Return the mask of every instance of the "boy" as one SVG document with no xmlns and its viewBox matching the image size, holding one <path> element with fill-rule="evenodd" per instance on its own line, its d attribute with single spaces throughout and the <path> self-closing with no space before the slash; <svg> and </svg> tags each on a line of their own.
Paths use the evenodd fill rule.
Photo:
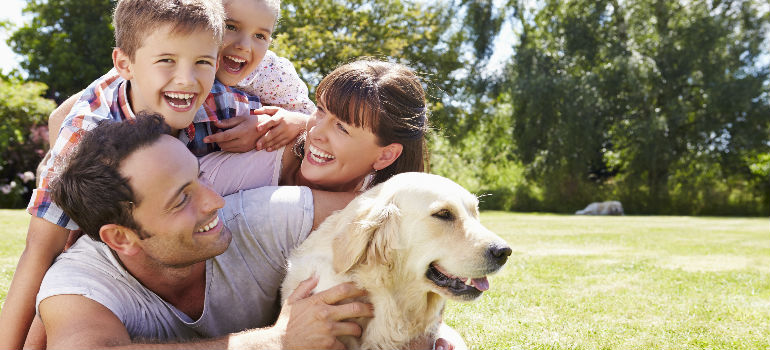
<svg viewBox="0 0 770 350">
<path fill-rule="evenodd" d="M 197 156 L 216 149 L 203 143 L 202 138 L 211 133 L 208 121 L 239 116 L 248 116 L 252 110 L 260 107 L 258 99 L 214 82 L 218 59 L 218 54 L 222 41 L 225 15 L 219 0 L 119 0 L 113 18 L 116 46 L 113 52 L 113 62 L 115 69 L 89 86 L 64 122 L 64 126 L 52 150 L 52 154 L 27 209 L 33 216 L 29 226 L 26 246 L 20 260 L 4 306 L 0 315 L 0 348 L 21 348 L 34 314 L 34 299 L 45 271 L 64 246 L 69 230 L 77 227 L 50 198 L 48 185 L 63 165 L 85 131 L 94 127 L 99 120 L 110 119 L 117 121 L 133 120 L 135 113 L 146 110 L 162 114 L 172 130 Z M 204 111 L 196 113 L 202 105 Z"/>
</svg>

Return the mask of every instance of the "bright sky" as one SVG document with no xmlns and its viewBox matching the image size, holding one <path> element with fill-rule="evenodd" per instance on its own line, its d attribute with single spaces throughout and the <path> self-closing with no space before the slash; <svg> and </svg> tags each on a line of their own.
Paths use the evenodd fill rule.
<svg viewBox="0 0 770 350">
<path fill-rule="evenodd" d="M 9 31 L 0 30 L 0 70 L 7 72 L 14 68 L 18 68 L 20 59 L 8 46 L 6 42 L 9 36 Z M 22 8 L 26 5 L 26 1 L 22 0 L 3 0 L 4 6 L 0 20 L 4 21 L 8 20 L 19 27 L 23 20 L 21 12 Z"/>
</svg>

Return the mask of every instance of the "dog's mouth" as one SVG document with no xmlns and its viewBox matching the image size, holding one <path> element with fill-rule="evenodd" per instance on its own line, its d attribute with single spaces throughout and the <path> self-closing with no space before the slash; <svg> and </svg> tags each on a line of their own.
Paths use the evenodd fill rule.
<svg viewBox="0 0 770 350">
<path fill-rule="evenodd" d="M 482 292 L 489 289 L 489 283 L 486 276 L 479 278 L 459 277 L 448 273 L 438 265 L 434 263 L 432 263 L 426 273 L 426 277 L 437 286 L 448 291 L 449 292 L 454 295 L 466 299 L 474 299 L 481 295 Z"/>
</svg>

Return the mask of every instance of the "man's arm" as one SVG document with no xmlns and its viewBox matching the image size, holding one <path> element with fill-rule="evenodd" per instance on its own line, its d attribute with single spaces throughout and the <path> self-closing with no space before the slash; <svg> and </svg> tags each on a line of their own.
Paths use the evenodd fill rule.
<svg viewBox="0 0 770 350">
<path fill-rule="evenodd" d="M 62 251 L 66 240 L 68 231 L 64 228 L 51 223 L 41 218 L 32 216 L 30 223 L 25 248 L 20 258 L 4 304 L 0 313 L 0 349 L 17 349 L 22 347 L 32 320 L 35 315 L 35 299 L 44 275 L 56 256 Z"/>
<path fill-rule="evenodd" d="M 112 347 L 130 349 L 230 349 L 323 348 L 341 348 L 342 344 L 337 341 L 335 337 L 345 335 L 360 336 L 361 330 L 357 324 L 340 320 L 358 317 L 373 317 L 373 311 L 370 306 L 360 303 L 353 303 L 342 305 L 333 305 L 344 299 L 361 296 L 364 292 L 355 288 L 352 284 L 342 284 L 323 292 L 310 296 L 310 293 L 317 283 L 317 278 L 312 278 L 301 283 L 283 307 L 276 325 L 269 328 L 249 330 L 219 338 L 190 342 L 171 344 L 132 344 L 130 336 L 121 322 L 109 309 L 92 300 L 80 295 L 60 295 L 47 298 L 40 303 L 39 309 L 48 337 L 48 349 L 65 348 L 101 348 Z"/>
</svg>

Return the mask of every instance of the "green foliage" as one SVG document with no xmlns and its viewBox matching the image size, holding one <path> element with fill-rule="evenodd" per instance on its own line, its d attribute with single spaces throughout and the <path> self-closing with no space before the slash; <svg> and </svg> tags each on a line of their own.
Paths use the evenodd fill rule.
<svg viewBox="0 0 770 350">
<path fill-rule="evenodd" d="M 527 168 L 527 175 L 544 188 L 544 207 L 549 210 L 570 211 L 592 201 L 621 197 L 632 213 L 727 213 L 757 203 L 768 194 L 751 193 L 746 155 L 766 148 L 770 139 L 770 102 L 768 98 L 768 67 L 757 62 L 767 36 L 769 13 L 759 14 L 760 2 L 754 1 L 718 2 L 714 3 L 644 0 L 622 2 L 577 0 L 568 2 L 549 0 L 536 9 L 525 9 L 522 4 L 514 4 L 517 21 L 522 25 L 520 42 L 503 83 L 513 98 L 513 138 L 518 156 Z M 738 187 L 744 195 L 735 195 L 735 188 L 718 189 L 723 183 L 744 184 Z M 711 199 L 721 203 L 708 210 L 696 201 Z"/>
<path fill-rule="evenodd" d="M 111 16 L 116 0 L 29 0 L 23 12 L 33 15 L 31 22 L 15 31 L 8 41 L 13 51 L 25 57 L 20 66 L 28 72 L 29 80 L 45 82 L 49 88 L 47 96 L 60 102 L 89 85 L 93 81 L 112 67 L 111 54 L 114 42 L 111 24 Z"/>
<path fill-rule="evenodd" d="M 453 32 L 451 25 L 456 10 L 454 1 L 427 2 L 410 0 L 329 0 L 325 1 L 285 0 L 282 4 L 282 16 L 279 22 L 272 48 L 276 53 L 291 60 L 304 80 L 309 85 L 312 99 L 316 86 L 324 76 L 340 65 L 362 56 L 370 56 L 404 63 L 416 70 L 426 84 L 429 100 L 433 105 L 432 124 L 442 127 L 456 124 L 461 117 L 457 115 L 458 109 L 448 106 L 448 99 L 464 86 L 453 74 L 466 65 L 459 48 L 463 43 L 463 33 Z"/>
<path fill-rule="evenodd" d="M 597 200 L 620 199 L 629 213 L 732 214 L 770 214 L 770 179 L 767 157 L 770 140 L 770 65 L 758 58 L 769 54 L 767 44 L 770 13 L 760 0 L 715 1 L 613 0 L 530 1 L 446 0 L 429 2 L 418 0 L 285 0 L 272 49 L 292 61 L 312 92 L 322 77 L 339 65 L 364 55 L 402 62 L 416 69 L 425 82 L 432 113 L 429 120 L 437 132 L 431 138 L 433 169 L 480 193 L 485 208 L 571 212 Z M 83 88 L 110 67 L 110 53 L 113 43 L 110 16 L 114 0 L 29 0 L 25 12 L 32 15 L 32 23 L 15 31 L 9 42 L 15 51 L 25 56 L 23 67 L 32 79 L 49 85 L 47 96 L 60 100 Z M 499 75 L 484 71 L 497 34 L 505 21 L 512 21 L 519 39 L 502 45 L 514 45 L 514 54 Z"/>
<path fill-rule="evenodd" d="M 55 103 L 40 96 L 47 89 L 43 83 L 29 82 L 25 83 L 14 81 L 0 80 L 0 208 L 25 207 L 30 192 L 35 186 L 34 173 L 47 148 L 47 117 L 55 107 Z"/>
</svg>

